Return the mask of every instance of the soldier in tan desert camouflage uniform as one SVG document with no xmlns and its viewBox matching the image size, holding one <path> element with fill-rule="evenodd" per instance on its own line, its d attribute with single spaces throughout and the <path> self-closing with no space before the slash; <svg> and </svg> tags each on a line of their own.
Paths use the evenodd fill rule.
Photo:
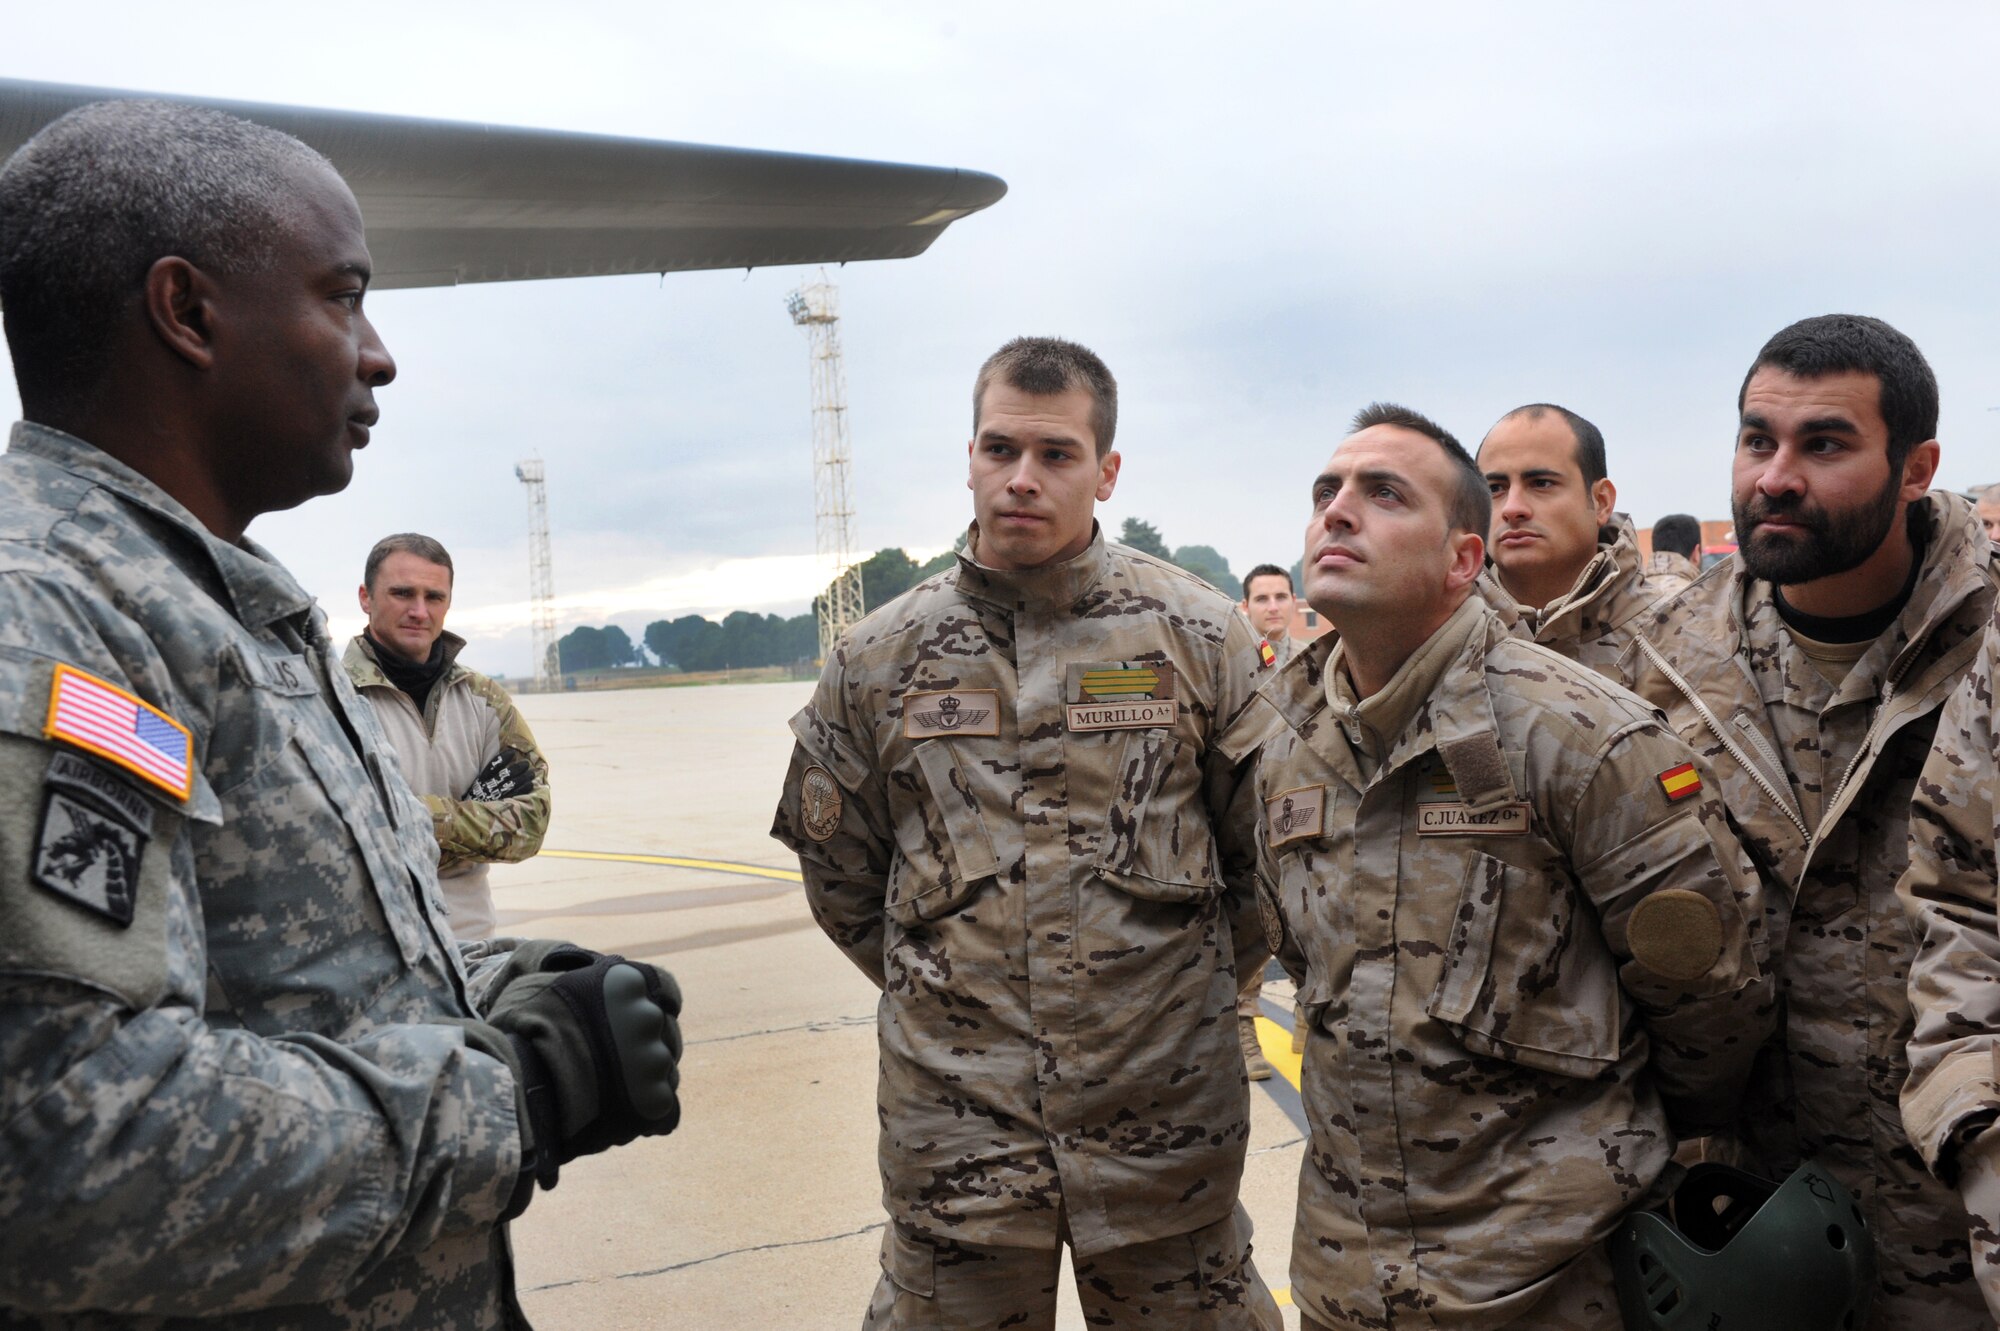
<svg viewBox="0 0 2000 1331">
<path fill-rule="evenodd" d="M 1994 688 L 2000 680 L 2000 612 L 1996 612 L 1966 679 L 1945 707 L 1911 807 L 1909 866 L 1898 888 L 1911 915 L 1917 942 L 1908 985 L 1916 1022 L 1909 1046 L 1911 1073 L 1902 1095 L 1904 1121 L 1912 1142 L 1941 1179 L 1956 1186 L 1968 1212 L 1973 1271 L 1991 1315 L 2000 1320 L 2000 1133 L 1993 1130 L 2000 1121 L 2000 920 L 1996 920 L 1996 897 L 2000 897 L 2000 800 L 2000 735 L 1994 720 Z"/>
<path fill-rule="evenodd" d="M 1061 1244 L 1071 1245 L 1082 1306 L 1093 1327 L 1277 1328 L 1278 1309 L 1250 1263 L 1250 1223 L 1236 1199 L 1249 1128 L 1248 1088 L 1234 1020 L 1235 976 L 1268 955 L 1255 914 L 1247 829 L 1227 821 L 1241 773 L 1215 754 L 1222 728 L 1246 703 L 1256 682 L 1255 638 L 1230 601 L 1177 569 L 1102 539 L 1092 515 L 1117 478 L 1115 383 L 1096 355 L 1058 339 L 1017 339 L 995 354 L 978 376 L 969 469 L 977 519 L 953 567 L 877 610 L 842 639 L 810 704 L 792 722 L 798 742 L 773 830 L 798 856 L 818 922 L 880 989 L 880 1155 L 889 1223 L 868 1328 L 1051 1328 Z"/>
<path fill-rule="evenodd" d="M 1309 1129 L 1292 1258 L 1293 1293 L 1307 1327 L 1616 1330 L 1620 1324 L 1603 1240 L 1628 1209 L 1665 1200 L 1677 1135 L 1723 1122 L 1771 1020 L 1752 871 L 1683 746 L 1639 701 L 1558 654 L 1512 636 L 1474 589 L 1489 501 L 1474 461 L 1437 425 L 1398 406 L 1366 409 L 1314 485 L 1303 590 L 1336 632 L 1309 647 L 1261 695 L 1283 718 L 1276 733 L 1253 711 L 1225 739 L 1226 752 L 1259 744 L 1254 775 L 1266 925 L 1309 1018 L 1303 1084 Z"/>
<path fill-rule="evenodd" d="M 1607 475 L 1604 439 L 1595 425 L 1568 409 L 1551 404 L 1530 404 L 1506 414 L 1490 430 L 1476 453 L 1494 508 L 1487 547 L 1491 565 L 1479 588 L 1505 623 L 1520 634 L 1615 680 L 1620 657 L 1650 607 L 1670 590 L 1647 573 L 1630 518 L 1614 510 L 1617 489 Z"/>
<path fill-rule="evenodd" d="M 1649 578 L 1661 587 L 1663 596 L 1675 594 L 1699 577 L 1702 544 L 1701 523 L 1691 515 L 1678 513 L 1663 516 L 1655 523 L 1651 533 L 1652 553 L 1645 565 Z"/>
<path fill-rule="evenodd" d="M 1662 608 L 1628 657 L 1636 691 L 1663 709 L 1719 787 L 1765 882 L 1769 937 L 1784 1010 L 1780 1035 L 1762 1052 L 1739 1120 L 1709 1142 L 1708 1156 L 1778 1180 L 1811 1159 L 1858 1197 L 1877 1248 L 1874 1326 L 1942 1331 L 1992 1326 L 1969 1265 L 1966 1215 L 1956 1191 L 1935 1179 L 1904 1133 L 1900 1108 L 1912 1019 L 1906 984 L 1915 946 L 1894 887 L 1907 866 L 1911 802 L 1945 702 L 1962 678 L 1990 613 L 1999 570 L 1967 500 L 1928 488 L 1939 461 L 1936 379 L 1910 339 L 1878 320 L 1835 314 L 1804 320 L 1776 334 L 1758 354 L 1741 390 L 1732 492 L 1739 553 Z"/>
</svg>

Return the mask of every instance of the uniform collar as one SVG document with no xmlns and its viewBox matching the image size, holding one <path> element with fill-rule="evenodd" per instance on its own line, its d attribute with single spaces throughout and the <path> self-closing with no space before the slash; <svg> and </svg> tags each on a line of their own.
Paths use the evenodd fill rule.
<svg viewBox="0 0 2000 1331">
<path fill-rule="evenodd" d="M 381 668 L 372 644 L 364 634 L 357 634 L 349 641 L 343 654 L 342 666 L 356 687 L 394 687 Z M 454 681 L 466 669 L 457 664 L 457 658 L 466 641 L 449 631 L 443 631 L 439 640 L 444 643 L 444 666 L 434 687 L 442 687 Z"/>
<path fill-rule="evenodd" d="M 1031 569 L 997 570 L 977 562 L 978 525 L 974 522 L 956 553 L 958 564 L 957 586 L 963 594 L 1006 610 L 1043 611 L 1067 609 L 1095 589 L 1103 579 L 1109 565 L 1108 546 L 1099 527 L 1094 521 L 1091 542 L 1081 553 L 1066 562 Z"/>
<path fill-rule="evenodd" d="M 1537 612 L 1514 603 L 1514 617 L 1506 620 L 1510 625 L 1522 618 L 1534 625 L 1534 637 L 1541 640 L 1557 622 L 1580 617 L 1592 606 L 1611 599 L 1616 589 L 1644 575 L 1635 529 L 1628 514 L 1615 513 L 1612 522 L 1601 528 L 1597 550 L 1578 576 L 1569 591 Z M 1505 591 L 1496 573 L 1491 578 L 1492 587 Z"/>
<path fill-rule="evenodd" d="M 216 574 L 236 618 L 247 627 L 260 628 L 311 609 L 312 599 L 273 556 L 246 536 L 237 545 L 217 539 L 186 507 L 151 481 L 90 443 L 45 425 L 21 420 L 13 425 L 8 452 L 30 456 L 73 475 L 158 518 L 203 552 Z"/>
</svg>

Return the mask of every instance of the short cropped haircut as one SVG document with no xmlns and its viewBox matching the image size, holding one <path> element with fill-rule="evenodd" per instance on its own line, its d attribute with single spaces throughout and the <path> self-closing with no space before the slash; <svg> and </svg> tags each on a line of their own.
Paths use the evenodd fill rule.
<svg viewBox="0 0 2000 1331">
<path fill-rule="evenodd" d="M 392 554 L 406 553 L 445 568 L 456 580 L 451 557 L 442 544 L 433 538 L 417 533 L 399 533 L 381 538 L 371 549 L 366 560 L 364 572 L 364 585 L 372 594 L 381 564 Z"/>
<path fill-rule="evenodd" d="M 211 272 L 255 272 L 269 266 L 298 207 L 296 180 L 304 169 L 333 169 L 322 155 L 291 136 L 217 111 L 152 100 L 96 102 L 73 110 L 43 128 L 0 167 L 0 309 L 24 409 L 31 416 L 82 406 L 109 368 L 110 348 L 118 320 L 143 288 L 147 273 L 158 259 L 174 255 Z"/>
<path fill-rule="evenodd" d="M 1690 514 L 1671 514 L 1658 519 L 1652 530 L 1652 546 L 1655 551 L 1669 551 L 1697 560 L 1701 542 L 1701 527 L 1699 521 Z"/>
<path fill-rule="evenodd" d="M 975 381 L 973 432 L 977 436 L 984 393 L 996 381 L 1033 396 L 1054 396 L 1079 388 L 1089 393 L 1093 401 L 1090 421 L 1097 457 L 1102 458 L 1111 448 L 1117 420 L 1117 382 L 1101 358 L 1082 345 L 1055 337 L 1017 337 L 1003 346 L 984 362 Z"/>
<path fill-rule="evenodd" d="M 1887 455 L 1892 470 L 1899 470 L 1914 446 L 1936 436 L 1939 410 L 1939 391 L 1933 371 L 1913 340 L 1885 322 L 1868 316 L 1832 314 L 1803 319 L 1776 333 L 1760 350 L 1739 390 L 1738 409 L 1741 414 L 1749 383 L 1759 369 L 1770 366 L 1798 378 L 1812 380 L 1846 372 L 1866 372 L 1878 379 L 1879 409 L 1888 430 Z"/>
<path fill-rule="evenodd" d="M 1421 434 L 1435 441 L 1456 466 L 1456 486 L 1446 506 L 1451 529 L 1467 531 L 1487 540 L 1491 518 L 1491 499 L 1488 485 L 1475 460 L 1451 433 L 1425 416 L 1399 404 L 1376 401 L 1356 414 L 1350 426 L 1350 435 L 1378 425 L 1394 426 Z"/>
<path fill-rule="evenodd" d="M 1290 571 L 1273 564 L 1265 563 L 1255 567 L 1243 578 L 1243 599 L 1247 603 L 1251 593 L 1251 585 L 1254 580 L 1260 577 L 1276 576 L 1285 578 L 1289 590 L 1294 590 Z"/>
<path fill-rule="evenodd" d="M 1502 420 L 1523 416 L 1536 421 L 1549 414 L 1557 415 L 1568 425 L 1575 443 L 1575 458 L 1587 489 L 1608 476 L 1605 443 L 1601 432 L 1593 423 L 1567 408 L 1554 403 L 1535 403 L 1519 407 L 1503 415 Z"/>
</svg>

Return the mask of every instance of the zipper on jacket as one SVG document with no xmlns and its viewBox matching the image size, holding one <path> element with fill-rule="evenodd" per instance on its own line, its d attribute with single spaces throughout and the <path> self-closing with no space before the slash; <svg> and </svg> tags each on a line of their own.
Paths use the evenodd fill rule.
<svg viewBox="0 0 2000 1331">
<path fill-rule="evenodd" d="M 1806 842 L 1809 850 L 1814 835 L 1793 803 L 1770 779 L 1759 763 L 1746 753 L 1680 673 L 1669 664 L 1651 641 L 1642 636 L 1636 639 L 1642 651 L 1663 674 L 1688 700 L 1707 726 L 1756 783 L 1785 814 Z M 1762 736 L 1758 735 L 1759 747 L 1763 747 Z M 1777 770 L 1784 771 L 1780 763 Z"/>
</svg>

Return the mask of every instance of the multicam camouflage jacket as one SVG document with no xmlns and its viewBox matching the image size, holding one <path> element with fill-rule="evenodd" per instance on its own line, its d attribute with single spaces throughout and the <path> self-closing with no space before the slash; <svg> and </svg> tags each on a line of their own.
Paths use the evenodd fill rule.
<svg viewBox="0 0 2000 1331">
<path fill-rule="evenodd" d="M 1567 594 L 1538 611 L 1518 604 L 1490 565 L 1477 586 L 1499 618 L 1514 632 L 1621 683 L 1620 659 L 1646 620 L 1646 612 L 1674 590 L 1647 572 L 1630 517 L 1616 513 L 1614 522 L 1601 529 L 1598 549 Z"/>
<path fill-rule="evenodd" d="M 464 974 L 438 909 L 430 819 L 395 773 L 384 735 L 339 668 L 322 616 L 286 571 L 253 544 L 221 542 L 159 488 L 91 446 L 45 427 L 18 425 L 0 468 L 0 1029 L 0 1325 L 90 1328 L 183 1323 L 243 1328 L 492 1327 L 518 1323 L 501 1226 L 521 1165 L 514 1089 L 506 1065 L 466 1046 Z"/>
<path fill-rule="evenodd" d="M 1956 1149 L 2000 1120 L 2000 935 L 1995 899 L 2000 896 L 2000 800 L 2000 733 L 1994 719 L 1994 688 L 2000 677 L 2000 611 L 1996 611 L 1968 675 L 1942 711 L 1931 752 L 1919 780 L 1910 813 L 1909 866 L 1897 888 L 1910 914 L 1917 943 L 1908 985 L 1915 1018 L 1909 1049 L 1911 1070 L 1902 1092 L 1903 1120 L 1910 1139 L 1936 1174 L 1949 1182 L 1957 1175 Z M 1986 1289 L 1988 1308 L 2000 1308 L 2000 1217 L 1985 1215 L 1972 1228 L 1975 1276 Z"/>
<path fill-rule="evenodd" d="M 1080 1256 L 1191 1231 L 1231 1213 L 1248 1136 L 1248 1088 L 1234 1020 L 1236 968 L 1262 965 L 1247 825 L 1229 821 L 1241 774 L 1215 752 L 1224 725 L 1248 701 L 1257 678 L 1256 640 L 1229 600 L 1181 571 L 1097 536 L 1081 556 L 1055 567 L 1002 573 L 970 556 L 864 619 L 835 650 L 811 703 L 792 720 L 797 745 L 772 834 L 799 854 L 809 902 L 822 927 L 879 986 L 881 1157 L 886 1204 L 894 1221 L 975 1244 L 1054 1248 L 1063 1222 Z"/>
<path fill-rule="evenodd" d="M 1260 695 L 1283 719 L 1255 756 L 1264 919 L 1308 1019 L 1302 1086 L 1310 1130 L 1292 1259 L 1294 1301 L 1320 1323 L 1336 1328 L 1529 1326 L 1566 1281 L 1596 1280 L 1605 1328 L 1618 1326 L 1606 1264 L 1595 1248 L 1630 1207 L 1658 1200 L 1680 1130 L 1697 1131 L 1725 1119 L 1773 1016 L 1751 866 L 1729 833 L 1720 803 L 1690 767 L 1691 753 L 1639 702 L 1568 659 L 1514 637 L 1474 595 L 1379 694 L 1356 706 L 1333 640 L 1313 643 Z M 1268 727 L 1252 712 L 1225 741 L 1226 754 L 1257 744 Z"/>
<path fill-rule="evenodd" d="M 1990 1325 L 1969 1271 L 1964 1213 L 1954 1192 L 1934 1178 L 1904 1135 L 1899 1107 L 1912 1023 L 1906 980 L 1915 945 L 1894 889 L 1908 862 L 1909 811 L 1944 702 L 1963 679 L 1991 611 L 2000 568 L 1968 500 L 1935 491 L 1912 509 L 1917 529 L 1928 533 L 1918 580 L 1898 619 L 1870 645 L 1836 690 L 1785 629 L 1768 583 L 1749 578 L 1738 556 L 1712 567 L 1688 590 L 1660 607 L 1626 658 L 1634 689 L 1663 710 L 1719 788 L 1768 887 L 1764 895 L 1783 1009 L 1781 1035 L 1762 1053 L 1739 1121 L 1710 1144 L 1709 1154 L 1778 1179 L 1809 1157 L 1830 1170 L 1860 1199 L 1877 1248 L 1880 1287 L 1874 1313 L 1877 1325 L 1949 1328 Z"/>
<path fill-rule="evenodd" d="M 449 632 L 442 635 L 446 663 L 419 713 L 413 699 L 385 677 L 364 634 L 349 641 L 342 664 L 354 686 L 376 711 L 406 779 L 428 808 L 439 849 L 439 880 L 455 934 L 462 939 L 491 938 L 495 924 L 487 864 L 514 863 L 532 857 L 540 848 L 552 808 L 547 764 L 525 721 L 505 688 L 456 661 L 464 641 Z"/>
</svg>

